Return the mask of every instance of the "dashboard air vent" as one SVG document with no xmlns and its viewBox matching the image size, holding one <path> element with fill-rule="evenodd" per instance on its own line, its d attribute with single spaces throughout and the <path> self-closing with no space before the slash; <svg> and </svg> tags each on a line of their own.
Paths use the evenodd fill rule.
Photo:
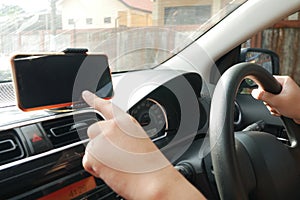
<svg viewBox="0 0 300 200">
<path fill-rule="evenodd" d="M 70 144 L 78 141 L 87 139 L 87 128 L 92 124 L 100 120 L 102 118 L 95 114 L 96 113 L 90 112 L 92 113 L 84 113 L 73 115 L 65 116 L 55 119 L 43 122 L 42 121 L 42 126 L 47 134 L 48 137 L 52 143 L 55 148 Z"/>
<path fill-rule="evenodd" d="M 0 165 L 5 164 L 22 158 L 25 157 L 25 153 L 23 148 L 21 145 L 20 139 L 18 137 L 15 131 L 11 130 L 7 130 L 9 131 L 4 131 L 0 132 Z"/>
</svg>

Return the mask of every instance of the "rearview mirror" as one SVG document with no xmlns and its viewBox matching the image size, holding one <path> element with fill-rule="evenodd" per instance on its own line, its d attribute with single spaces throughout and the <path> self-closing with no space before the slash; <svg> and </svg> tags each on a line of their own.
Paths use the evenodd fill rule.
<svg viewBox="0 0 300 200">
<path fill-rule="evenodd" d="M 273 75 L 278 75 L 279 73 L 279 56 L 274 52 L 270 50 L 258 48 L 245 48 L 241 50 L 240 59 L 243 62 L 249 62 L 257 64 L 261 66 L 271 73 Z"/>
</svg>

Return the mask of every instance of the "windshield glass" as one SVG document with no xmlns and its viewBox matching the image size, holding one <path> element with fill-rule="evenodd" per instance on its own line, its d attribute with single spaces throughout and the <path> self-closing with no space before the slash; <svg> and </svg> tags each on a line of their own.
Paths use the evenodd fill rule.
<svg viewBox="0 0 300 200">
<path fill-rule="evenodd" d="M 137 70 L 155 67 L 180 51 L 239 6 L 247 0 L 122 0 L 0 0 L 0 82 L 5 82 L 11 80 L 9 56 L 17 52 L 38 52 L 61 51 L 67 48 L 86 48 L 91 52 L 101 52 L 107 54 L 112 72 Z"/>
</svg>

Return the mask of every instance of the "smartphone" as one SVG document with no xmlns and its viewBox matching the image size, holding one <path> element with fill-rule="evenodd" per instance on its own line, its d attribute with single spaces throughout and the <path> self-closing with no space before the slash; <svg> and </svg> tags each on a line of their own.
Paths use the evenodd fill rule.
<svg viewBox="0 0 300 200">
<path fill-rule="evenodd" d="M 46 109 L 55 109 L 68 107 L 76 105 L 84 105 L 83 99 L 81 97 L 82 91 L 87 90 L 95 93 L 102 98 L 111 98 L 113 94 L 113 89 L 110 69 L 108 63 L 108 59 L 105 54 L 75 53 L 70 53 L 59 52 L 55 53 L 18 54 L 11 57 L 11 62 L 14 84 L 18 107 L 24 111 L 28 111 Z"/>
</svg>

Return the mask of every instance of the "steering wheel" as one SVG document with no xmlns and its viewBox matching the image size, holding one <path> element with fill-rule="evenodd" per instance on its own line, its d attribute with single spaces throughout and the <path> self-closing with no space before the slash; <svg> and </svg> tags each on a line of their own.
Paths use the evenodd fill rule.
<svg viewBox="0 0 300 200">
<path fill-rule="evenodd" d="M 233 123 L 234 117 L 234 100 L 240 84 L 244 78 L 250 78 L 267 91 L 276 94 L 280 94 L 282 87 L 272 75 L 260 66 L 252 63 L 242 63 L 234 66 L 227 70 L 222 76 L 216 86 L 212 100 L 210 118 L 209 132 L 213 170 L 219 194 L 221 199 L 235 199 L 239 200 L 244 199 L 300 199 L 300 149 L 299 145 L 300 137 L 300 126 L 290 119 L 285 117 L 281 118 L 288 133 L 290 145 L 283 144 L 274 136 L 268 133 L 251 131 L 234 133 L 234 127 Z"/>
</svg>

